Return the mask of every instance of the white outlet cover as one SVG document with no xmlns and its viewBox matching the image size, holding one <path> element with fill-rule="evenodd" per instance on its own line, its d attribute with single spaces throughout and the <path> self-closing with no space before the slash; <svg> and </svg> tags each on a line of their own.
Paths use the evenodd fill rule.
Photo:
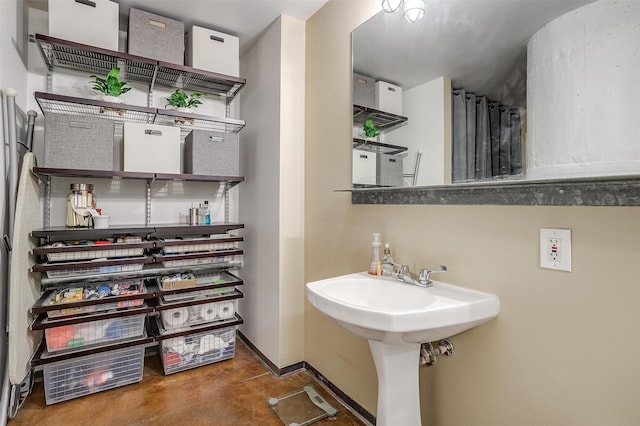
<svg viewBox="0 0 640 426">
<path fill-rule="evenodd" d="M 571 272 L 571 267 L 572 263 L 571 256 L 571 229 L 540 228 L 540 267 L 543 268 Z"/>
</svg>

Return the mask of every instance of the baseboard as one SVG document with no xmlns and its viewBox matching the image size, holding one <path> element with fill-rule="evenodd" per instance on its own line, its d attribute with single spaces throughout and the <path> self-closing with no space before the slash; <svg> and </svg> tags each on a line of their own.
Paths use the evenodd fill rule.
<svg viewBox="0 0 640 426">
<path fill-rule="evenodd" d="M 354 412 L 372 425 L 376 425 L 376 418 L 363 407 L 355 401 L 318 371 L 317 369 L 305 361 L 296 363 L 282 368 L 278 367 L 271 361 L 245 336 L 238 329 L 237 333 L 242 342 L 254 352 L 273 374 L 279 377 L 299 370 L 305 369 L 336 396 L 344 405 L 348 407 Z"/>
</svg>

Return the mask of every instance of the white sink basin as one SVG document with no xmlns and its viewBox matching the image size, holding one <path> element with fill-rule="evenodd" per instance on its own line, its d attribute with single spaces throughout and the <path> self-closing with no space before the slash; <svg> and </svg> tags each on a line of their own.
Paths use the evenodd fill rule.
<svg viewBox="0 0 640 426">
<path fill-rule="evenodd" d="M 394 277 L 376 277 L 363 272 L 307 283 L 306 295 L 311 304 L 349 331 L 368 339 L 378 375 L 378 403 L 376 421 L 377 426 L 421 426 L 418 367 L 421 344 L 446 338 L 479 325 L 497 316 L 499 311 L 499 301 L 496 295 L 434 281 L 432 286 L 426 288 L 397 281 Z"/>
<path fill-rule="evenodd" d="M 433 286 L 425 288 L 401 282 L 392 277 L 378 277 L 362 272 L 307 283 L 307 297 L 311 304 L 349 331 L 367 339 L 392 344 L 433 342 L 460 333 L 483 323 L 497 316 L 499 311 L 499 299 L 495 295 L 457 286 L 434 281 Z"/>
</svg>

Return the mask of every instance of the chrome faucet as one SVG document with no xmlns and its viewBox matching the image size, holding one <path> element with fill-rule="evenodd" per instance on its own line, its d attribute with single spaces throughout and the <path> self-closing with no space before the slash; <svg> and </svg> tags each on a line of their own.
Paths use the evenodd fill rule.
<svg viewBox="0 0 640 426">
<path fill-rule="evenodd" d="M 395 273 L 396 277 L 399 281 L 423 287 L 428 287 L 432 285 L 432 281 L 430 279 L 430 273 L 443 272 L 447 271 L 447 266 L 441 265 L 436 269 L 429 269 L 425 268 L 421 269 L 418 275 L 410 271 L 408 265 L 400 265 Z"/>
</svg>

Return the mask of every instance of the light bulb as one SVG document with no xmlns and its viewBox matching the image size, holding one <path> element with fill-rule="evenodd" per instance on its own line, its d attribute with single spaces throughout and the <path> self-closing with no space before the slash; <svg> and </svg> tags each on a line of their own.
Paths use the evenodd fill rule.
<svg viewBox="0 0 640 426">
<path fill-rule="evenodd" d="M 406 0 L 404 3 L 404 10 L 405 8 L 404 16 L 407 21 L 411 23 L 415 23 L 421 20 L 425 13 L 425 5 L 424 0 Z"/>
<path fill-rule="evenodd" d="M 385 12 L 389 13 L 393 13 L 397 11 L 401 6 L 403 2 L 403 0 L 382 0 L 382 7 Z"/>
</svg>

